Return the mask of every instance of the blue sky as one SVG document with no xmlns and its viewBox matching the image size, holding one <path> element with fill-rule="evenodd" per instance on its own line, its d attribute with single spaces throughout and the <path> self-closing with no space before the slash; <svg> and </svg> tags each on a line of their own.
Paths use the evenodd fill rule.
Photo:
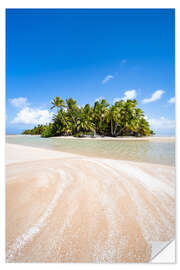
<svg viewBox="0 0 180 270">
<path fill-rule="evenodd" d="M 39 123 L 43 123 L 51 120 L 50 102 L 54 97 L 59 96 L 64 99 L 71 97 L 77 100 L 79 105 L 92 104 L 97 98 L 104 97 L 110 103 L 119 98 L 137 98 L 138 106 L 142 108 L 153 129 L 159 134 L 166 135 L 174 135 L 175 84 L 174 79 L 175 74 L 174 35 L 174 9 L 140 9 L 128 10 L 124 9 L 94 10 L 62 10 L 8 9 L 6 15 L 6 123 L 7 133 L 18 133 Z"/>
</svg>

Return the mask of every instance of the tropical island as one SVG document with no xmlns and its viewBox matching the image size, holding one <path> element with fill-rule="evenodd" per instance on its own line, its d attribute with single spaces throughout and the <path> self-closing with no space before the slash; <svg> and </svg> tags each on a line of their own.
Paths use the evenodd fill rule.
<svg viewBox="0 0 180 270">
<path fill-rule="evenodd" d="M 148 122 L 145 118 L 144 113 L 141 108 L 137 108 L 137 100 L 120 100 L 111 105 L 104 99 L 102 99 L 95 101 L 94 105 L 87 104 L 84 106 L 78 106 L 77 101 L 72 98 L 66 99 L 66 102 L 58 96 L 51 101 L 51 110 L 56 109 L 56 113 L 54 113 L 53 118 L 51 123 L 44 125 L 36 125 L 33 129 L 29 129 L 25 130 L 22 134 L 27 135 L 40 135 L 43 137 L 66 136 L 83 137 L 87 136 L 96 137 L 96 135 L 105 136 L 115 137 L 120 136 L 133 136 L 138 137 L 154 135 L 155 133 L 151 130 Z"/>
</svg>

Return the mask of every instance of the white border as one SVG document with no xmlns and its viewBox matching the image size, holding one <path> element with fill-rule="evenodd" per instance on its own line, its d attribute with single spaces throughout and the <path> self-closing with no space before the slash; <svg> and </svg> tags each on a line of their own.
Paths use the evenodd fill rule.
<svg viewBox="0 0 180 270">
<path fill-rule="evenodd" d="M 5 152 L 4 154 L 5 139 L 4 135 L 5 131 L 5 17 L 4 12 L 1 8 L 0 11 L 0 20 L 1 18 L 0 25 L 0 34 L 1 32 L 0 41 L 0 92 L 0 144 L 0 176 L 1 174 L 0 181 L 0 237 L 1 241 L 0 252 L 0 261 L 1 263 L 4 258 L 5 250 L 5 200 L 5 173 L 4 160 Z"/>
<path fill-rule="evenodd" d="M 40 1 L 34 0 L 29 1 L 17 0 L 15 1 L 11 0 L 7 0 L 5 1 L 1 1 L 1 4 L 2 8 L 174 8 L 178 6 L 178 0 L 162 0 L 156 1 L 158 0 L 152 0 L 148 2 L 143 0 L 128 0 L 124 1 L 114 0 L 108 1 L 110 0 L 85 0 L 87 1 L 79 0 L 74 1 L 72 0 L 61 1 L 55 0 L 48 1 L 46 0 L 38 0 Z"/>
<path fill-rule="evenodd" d="M 107 264 L 34 264 L 6 264 L 4 260 L 5 252 L 5 185 L 4 180 L 5 176 L 4 163 L 4 151 L 5 113 L 5 108 L 4 104 L 5 96 L 5 8 L 176 8 L 176 48 L 180 48 L 179 39 L 179 34 L 178 32 L 180 19 L 179 18 L 179 13 L 178 1 L 156 0 L 147 1 L 141 0 L 128 0 L 124 1 L 116 0 L 106 1 L 91 0 L 62 1 L 39 1 L 35 0 L 27 1 L 20 0 L 12 1 L 7 0 L 5 1 L 1 1 L 0 8 L 0 87 L 1 91 L 0 96 L 0 170 L 1 174 L 0 189 L 0 256 L 0 267 L 18 269 L 24 268 L 29 269 L 32 267 L 42 268 L 46 269 L 50 267 L 54 268 L 71 269 L 69 268 L 78 269 L 89 269 L 93 268 L 116 269 L 143 269 L 147 267 L 159 268 L 164 269 L 177 268 L 179 264 Z M 176 116 L 180 115 L 179 102 L 179 95 L 177 90 L 176 92 Z M 177 149 L 176 156 L 176 164 L 178 165 L 179 157 L 179 143 L 177 138 L 176 149 Z M 179 139 L 180 132 L 178 120 L 176 123 L 176 135 Z M 176 70 L 178 70 L 178 64 L 179 56 L 178 49 L 176 49 Z M 177 194 L 179 187 L 178 180 L 180 175 L 178 166 L 177 167 Z M 176 77 L 176 89 L 178 89 L 178 74 Z M 177 241 L 179 244 L 179 234 L 177 231 Z M 177 225 L 179 220 L 178 211 L 177 212 Z M 176 196 L 177 200 L 177 207 L 179 201 L 178 196 Z M 178 255 L 176 261 L 179 262 Z M 178 244 L 175 245 L 178 249 Z M 176 255 L 178 254 L 176 250 Z"/>
</svg>

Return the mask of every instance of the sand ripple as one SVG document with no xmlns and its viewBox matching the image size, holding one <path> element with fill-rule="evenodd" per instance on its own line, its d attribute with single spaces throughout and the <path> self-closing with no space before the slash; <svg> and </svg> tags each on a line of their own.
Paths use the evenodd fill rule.
<svg viewBox="0 0 180 270">
<path fill-rule="evenodd" d="M 151 241 L 168 241 L 174 237 L 175 231 L 174 168 L 166 166 L 137 163 L 114 160 L 85 158 L 77 158 L 69 158 L 45 160 L 11 164 L 7 166 L 7 201 L 6 205 L 7 209 L 6 219 L 7 261 L 12 262 L 148 262 L 151 258 Z"/>
</svg>

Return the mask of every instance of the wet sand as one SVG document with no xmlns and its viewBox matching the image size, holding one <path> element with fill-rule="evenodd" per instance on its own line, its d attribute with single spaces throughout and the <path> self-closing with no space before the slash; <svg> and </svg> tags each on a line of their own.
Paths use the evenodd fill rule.
<svg viewBox="0 0 180 270">
<path fill-rule="evenodd" d="M 152 243 L 172 240 L 175 236 L 175 168 L 168 166 L 98 158 L 91 158 L 65 153 L 16 145 L 6 144 L 6 160 L 7 164 L 6 175 L 7 184 L 6 189 L 6 252 L 7 262 L 105 262 L 109 263 L 124 262 L 150 262 L 152 255 Z"/>
</svg>

